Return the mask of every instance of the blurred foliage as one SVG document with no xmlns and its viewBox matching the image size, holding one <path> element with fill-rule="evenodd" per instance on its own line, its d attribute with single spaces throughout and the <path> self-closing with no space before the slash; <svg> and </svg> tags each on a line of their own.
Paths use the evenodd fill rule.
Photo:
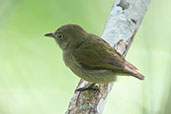
<svg viewBox="0 0 171 114">
<path fill-rule="evenodd" d="M 11 0 L 0 0 L 0 114 L 60 114 L 65 112 L 79 79 L 63 64 L 61 51 L 54 41 L 43 36 L 47 32 L 52 32 L 61 25 L 69 23 L 79 24 L 89 32 L 94 33 L 100 36 L 102 33 L 109 13 L 113 4 L 113 0 L 62 0 Z M 119 77 L 117 82 L 115 83 L 104 110 L 104 114 L 171 114 L 170 104 L 171 105 L 171 54 L 171 19 L 170 9 L 171 1 L 167 0 L 164 1 L 156 0 L 151 2 L 150 6 L 138 31 L 126 58 L 128 60 L 139 68 L 140 70 L 146 77 L 144 81 L 140 81 L 130 77 Z"/>
</svg>

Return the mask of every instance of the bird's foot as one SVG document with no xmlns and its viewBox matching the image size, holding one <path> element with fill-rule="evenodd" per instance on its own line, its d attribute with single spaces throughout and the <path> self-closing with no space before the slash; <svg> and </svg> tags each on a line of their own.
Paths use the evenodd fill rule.
<svg viewBox="0 0 171 114">
<path fill-rule="evenodd" d="M 100 91 L 99 88 L 96 88 L 94 87 L 96 83 L 93 83 L 89 85 L 89 86 L 76 89 L 76 93 L 77 91 L 82 92 L 88 90 Z"/>
<path fill-rule="evenodd" d="M 82 92 L 90 90 L 92 90 L 92 91 L 100 93 L 100 91 L 99 87 L 96 87 L 96 83 L 93 83 L 91 84 L 86 87 L 79 88 L 75 90 L 75 92 L 79 92 L 78 95 L 76 102 L 76 106 L 78 106 L 79 100 L 79 98 Z"/>
</svg>

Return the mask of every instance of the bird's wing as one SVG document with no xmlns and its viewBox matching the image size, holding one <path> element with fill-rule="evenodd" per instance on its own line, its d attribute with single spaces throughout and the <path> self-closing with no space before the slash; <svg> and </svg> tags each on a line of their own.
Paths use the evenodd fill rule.
<svg viewBox="0 0 171 114">
<path fill-rule="evenodd" d="M 122 70 L 124 67 L 125 60 L 124 59 L 120 54 L 105 41 L 99 37 L 95 35 L 91 34 L 91 37 L 87 38 L 87 40 L 83 43 L 76 49 L 73 51 L 73 55 L 76 59 L 77 62 L 83 66 L 90 69 L 105 69 L 118 70 Z"/>
</svg>

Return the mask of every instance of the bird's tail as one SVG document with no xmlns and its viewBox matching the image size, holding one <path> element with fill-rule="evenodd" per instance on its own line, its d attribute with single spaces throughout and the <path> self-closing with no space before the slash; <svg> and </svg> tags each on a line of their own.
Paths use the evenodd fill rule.
<svg viewBox="0 0 171 114">
<path fill-rule="evenodd" d="M 144 80 L 144 76 L 140 73 L 136 70 L 138 70 L 135 66 L 128 62 L 125 63 L 124 73 L 128 74 L 129 75 L 133 76 L 141 80 Z"/>
</svg>

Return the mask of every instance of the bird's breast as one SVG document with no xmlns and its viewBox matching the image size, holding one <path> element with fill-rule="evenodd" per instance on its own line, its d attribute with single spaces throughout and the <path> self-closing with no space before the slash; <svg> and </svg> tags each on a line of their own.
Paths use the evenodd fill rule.
<svg viewBox="0 0 171 114">
<path fill-rule="evenodd" d="M 68 52 L 69 53 L 64 52 L 63 54 L 63 58 L 66 65 L 67 66 L 78 76 L 82 75 L 82 70 L 83 70 L 81 66 L 77 61 L 75 57 L 74 57 L 72 53 Z"/>
</svg>

